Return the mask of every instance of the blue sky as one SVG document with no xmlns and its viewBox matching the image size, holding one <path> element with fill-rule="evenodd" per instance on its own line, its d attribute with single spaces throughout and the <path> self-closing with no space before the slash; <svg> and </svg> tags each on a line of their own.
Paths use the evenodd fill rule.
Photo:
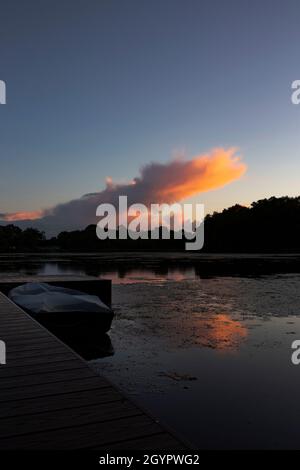
<svg viewBox="0 0 300 470">
<path fill-rule="evenodd" d="M 300 78 L 300 2 L 295 0 L 121 0 L 38 0 L 16 1 L 0 2 L 0 78 L 7 82 L 7 105 L 0 107 L 0 212 L 31 210 L 47 207 L 103 188 L 106 175 L 120 182 L 130 180 L 138 174 L 140 167 L 151 161 L 166 162 L 175 154 L 185 152 L 189 158 L 219 146 L 238 146 L 249 171 L 242 179 L 222 189 L 199 195 L 196 199 L 206 204 L 208 211 L 226 207 L 236 202 L 245 203 L 273 195 L 299 195 L 300 149 L 300 108 L 291 104 L 291 82 Z"/>
</svg>

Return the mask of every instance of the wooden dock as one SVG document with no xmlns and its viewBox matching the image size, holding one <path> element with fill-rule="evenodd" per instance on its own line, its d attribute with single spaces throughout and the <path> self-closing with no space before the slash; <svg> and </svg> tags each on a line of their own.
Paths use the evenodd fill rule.
<svg viewBox="0 0 300 470">
<path fill-rule="evenodd" d="M 158 423 L 126 398 L 109 382 L 95 373 L 84 360 L 8 299 L 4 294 L 0 292 L 0 339 L 5 341 L 7 349 L 7 365 L 0 365 L 0 449 L 42 449 L 57 450 L 62 449 L 129 450 L 184 450 L 185 446 Z"/>
</svg>

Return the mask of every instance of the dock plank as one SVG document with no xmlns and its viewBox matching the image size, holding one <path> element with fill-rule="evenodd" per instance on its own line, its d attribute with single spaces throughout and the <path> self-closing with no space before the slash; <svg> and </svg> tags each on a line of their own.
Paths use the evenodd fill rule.
<svg viewBox="0 0 300 470">
<path fill-rule="evenodd" d="M 25 434 L 20 436 L 15 436 L 12 438 L 2 438 L 0 441 L 0 449 L 12 449 L 16 446 L 20 449 L 38 449 L 51 450 L 55 449 L 60 450 L 66 450 L 71 448 L 80 449 L 86 449 L 100 445 L 107 445 L 113 442 L 140 438 L 144 436 L 147 437 L 151 435 L 161 433 L 161 427 L 150 418 L 143 414 L 141 415 L 128 417 L 125 419 L 118 419 L 107 422 L 95 422 L 83 425 L 71 427 L 64 427 L 61 429 L 36 433 Z M 142 445 L 142 440 L 139 444 Z"/>
<path fill-rule="evenodd" d="M 7 403 L 0 403 L 0 414 L 1 418 L 25 415 L 36 415 L 36 414 L 54 410 L 65 410 L 71 408 L 82 407 L 95 404 L 107 404 L 113 402 L 122 402 L 126 401 L 118 391 L 114 390 L 114 388 L 103 388 L 94 390 L 92 395 L 90 391 L 84 391 L 73 393 L 70 398 L 70 394 L 53 395 L 44 397 L 33 398 L 25 400 L 11 401 Z"/>
<path fill-rule="evenodd" d="M 10 377 L 2 378 L 0 381 L 0 390 L 7 389 L 17 388 L 29 386 L 33 386 L 43 384 L 62 382 L 78 378 L 79 373 L 78 368 L 74 368 L 76 369 L 49 372 L 42 374 L 25 375 Z M 93 372 L 88 368 L 80 368 L 80 375 L 83 379 L 88 377 L 89 378 L 94 376 Z"/>
<path fill-rule="evenodd" d="M 69 370 L 73 369 L 86 368 L 83 364 L 78 363 L 77 359 L 73 359 L 62 362 L 58 362 L 48 363 L 44 365 L 42 364 L 31 364 L 26 366 L 10 367 L 5 366 L 1 368 L 0 378 L 12 377 L 30 375 L 41 375 L 44 373 L 63 370 Z"/>
<path fill-rule="evenodd" d="M 94 423 L 101 423 L 135 416 L 142 415 L 142 412 L 136 409 L 136 407 L 127 402 L 118 401 L 111 404 L 99 404 L 89 405 L 85 407 L 80 407 L 42 413 L 31 415 L 19 416 L 12 418 L 0 419 L 0 439 L 12 436 L 16 436 L 31 433 L 37 433 L 64 428 L 67 422 L 69 426 L 79 426 Z"/>
<path fill-rule="evenodd" d="M 16 400 L 29 398 L 33 396 L 37 397 L 57 394 L 62 393 L 71 393 L 79 391 L 92 390 L 109 386 L 107 381 L 97 376 L 83 377 L 77 375 L 76 379 L 70 379 L 67 381 L 42 384 L 31 385 L 20 388 L 5 389 L 1 390 L 0 398 L 0 402 L 7 402 Z"/>
</svg>

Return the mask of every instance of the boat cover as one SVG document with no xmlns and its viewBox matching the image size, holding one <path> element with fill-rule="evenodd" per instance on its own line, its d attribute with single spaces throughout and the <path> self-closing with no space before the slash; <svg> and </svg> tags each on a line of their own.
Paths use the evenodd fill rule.
<svg viewBox="0 0 300 470">
<path fill-rule="evenodd" d="M 95 295 L 90 295 L 80 291 L 56 286 L 45 283 L 36 283 L 27 283 L 14 288 L 9 292 L 8 297 L 19 306 L 32 312 L 37 314 L 42 313 L 55 313 L 60 312 L 64 313 L 81 312 L 93 312 L 91 313 L 100 312 L 111 312 L 111 309 L 106 305 Z"/>
</svg>

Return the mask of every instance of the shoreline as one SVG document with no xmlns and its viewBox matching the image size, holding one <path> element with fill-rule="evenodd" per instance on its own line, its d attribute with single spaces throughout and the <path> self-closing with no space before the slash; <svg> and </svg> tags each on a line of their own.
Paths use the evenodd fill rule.
<svg viewBox="0 0 300 470">
<path fill-rule="evenodd" d="M 67 268 L 71 272 L 78 274 L 79 270 L 83 275 L 100 276 L 105 273 L 119 272 L 123 275 L 134 270 L 145 271 L 154 271 L 161 274 L 166 274 L 170 271 L 177 270 L 184 272 L 188 269 L 193 269 L 196 277 L 209 276 L 249 276 L 294 273 L 300 273 L 300 254 L 251 254 L 247 253 L 239 254 L 233 253 L 229 254 L 175 253 L 152 252 L 130 253 L 111 252 L 107 253 L 78 253 L 71 252 L 67 253 L 26 253 L 0 254 L 0 274 L 16 273 L 23 270 L 39 270 L 48 265 L 56 265 L 56 269 L 64 274 L 63 270 Z"/>
</svg>

